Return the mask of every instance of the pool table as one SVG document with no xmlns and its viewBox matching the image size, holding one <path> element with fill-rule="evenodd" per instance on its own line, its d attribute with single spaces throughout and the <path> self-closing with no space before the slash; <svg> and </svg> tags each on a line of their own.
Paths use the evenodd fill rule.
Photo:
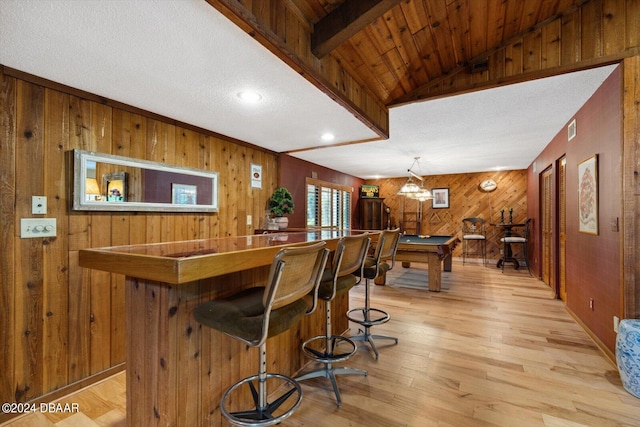
<svg viewBox="0 0 640 427">
<path fill-rule="evenodd" d="M 457 236 L 443 235 L 410 235 L 406 234 L 400 236 L 398 247 L 396 254 L 396 262 L 401 262 L 404 268 L 410 267 L 410 262 L 419 262 L 428 264 L 428 290 L 434 292 L 439 292 L 441 288 L 441 274 L 442 270 L 449 272 L 452 266 L 452 252 L 456 246 L 460 241 Z M 375 281 L 376 284 L 385 284 L 386 277 L 380 275 Z"/>
</svg>

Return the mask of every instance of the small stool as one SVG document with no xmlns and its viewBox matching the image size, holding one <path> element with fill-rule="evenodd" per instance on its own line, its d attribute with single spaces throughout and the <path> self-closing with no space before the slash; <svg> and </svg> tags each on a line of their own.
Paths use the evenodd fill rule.
<svg viewBox="0 0 640 427">
<path fill-rule="evenodd" d="M 471 217 L 462 219 L 462 242 L 463 266 L 466 262 L 467 258 L 471 255 L 480 255 L 483 260 L 483 264 L 486 265 L 486 235 L 484 227 L 485 221 L 483 218 L 475 217 Z M 475 243 L 476 247 L 473 251 L 471 245 Z"/>
<path fill-rule="evenodd" d="M 367 232 L 360 235 L 343 237 L 338 243 L 331 267 L 325 270 L 318 292 L 318 298 L 325 301 L 326 314 L 325 335 L 311 338 L 303 343 L 302 347 L 306 356 L 315 361 L 324 365 L 321 369 L 315 370 L 297 377 L 297 381 L 320 377 L 328 378 L 332 384 L 338 408 L 342 401 L 335 375 L 367 375 L 367 371 L 358 369 L 343 367 L 334 367 L 333 364 L 347 360 L 356 352 L 356 344 L 348 338 L 338 335 L 333 335 L 331 328 L 331 303 L 336 296 L 341 295 L 349 291 L 359 280 L 353 273 L 359 271 L 361 275 L 370 242 Z"/>
<path fill-rule="evenodd" d="M 522 236 L 509 235 L 501 238 L 500 240 L 503 244 L 503 257 L 501 265 L 503 273 L 504 271 L 504 267 L 506 263 L 513 263 L 517 270 L 519 267 L 519 262 L 513 255 L 513 245 L 519 244 L 522 245 L 522 255 L 526 264 L 530 276 L 532 275 L 528 258 L 527 250 L 528 244 L 528 237 L 530 233 L 531 219 L 529 218 L 524 221 L 524 230 Z"/>
<path fill-rule="evenodd" d="M 259 347 L 259 372 L 236 383 L 225 391 L 220 402 L 221 411 L 231 424 L 242 426 L 270 426 L 279 423 L 293 413 L 301 403 L 302 390 L 297 381 L 284 375 L 266 372 L 266 344 L 267 338 L 280 334 L 297 324 L 305 314 L 309 314 L 314 310 L 317 303 L 317 291 L 329 252 L 324 241 L 315 244 L 299 247 L 285 248 L 279 251 L 272 264 L 266 287 L 256 287 L 242 291 L 228 298 L 205 302 L 194 309 L 194 317 L 199 323 L 218 330 L 253 347 Z M 245 410 L 230 412 L 227 406 L 229 401 L 243 400 L 230 398 L 233 392 L 248 384 L 255 406 Z M 267 379 L 274 379 L 284 382 L 289 389 L 271 403 L 267 401 Z M 295 399 L 288 409 L 276 414 L 282 404 L 288 401 L 296 393 Z M 311 308 L 306 301 L 311 294 Z"/>
<path fill-rule="evenodd" d="M 359 330 L 360 334 L 349 338 L 354 341 L 362 341 L 369 344 L 377 360 L 379 355 L 373 339 L 382 339 L 395 341 L 396 345 L 399 338 L 381 335 L 373 335 L 369 332 L 371 327 L 385 323 L 390 320 L 390 315 L 383 310 L 370 307 L 370 299 L 369 280 L 373 280 L 378 276 L 393 268 L 400 234 L 400 229 L 393 230 L 384 230 L 381 234 L 376 246 L 375 252 L 373 257 L 366 257 L 365 264 L 361 277 L 365 277 L 365 307 L 355 308 L 347 312 L 347 316 L 349 320 L 362 326 L 364 328 Z"/>
</svg>

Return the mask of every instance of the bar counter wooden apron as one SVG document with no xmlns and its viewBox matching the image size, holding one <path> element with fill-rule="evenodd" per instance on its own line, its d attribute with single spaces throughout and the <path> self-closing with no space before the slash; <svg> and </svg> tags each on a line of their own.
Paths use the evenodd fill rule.
<svg viewBox="0 0 640 427">
<path fill-rule="evenodd" d="M 208 300 L 227 296 L 245 288 L 264 285 L 274 256 L 285 245 L 299 245 L 323 239 L 332 251 L 341 236 L 362 233 L 358 231 L 308 231 L 303 232 L 249 236 L 80 250 L 80 266 L 126 275 L 126 364 L 127 426 L 175 426 L 226 425 L 219 408 L 220 396 L 232 383 L 256 373 L 258 359 L 255 350 L 211 328 L 202 328 L 193 318 L 192 311 L 199 304 Z M 298 327 L 268 340 L 269 371 L 293 376 L 307 361 L 301 351 L 301 344 L 306 339 L 323 333 L 324 317 L 324 303 L 320 302 L 314 313 L 305 317 Z M 344 314 L 348 309 L 348 293 L 334 301 L 333 322 L 336 331 L 346 331 L 349 324 Z"/>
</svg>

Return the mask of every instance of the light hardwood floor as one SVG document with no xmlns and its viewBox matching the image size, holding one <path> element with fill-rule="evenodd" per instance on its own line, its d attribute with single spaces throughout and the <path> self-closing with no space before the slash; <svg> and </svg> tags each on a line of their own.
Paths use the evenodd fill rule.
<svg viewBox="0 0 640 427">
<path fill-rule="evenodd" d="M 354 357 L 344 365 L 368 370 L 369 376 L 342 376 L 338 378 L 343 400 L 342 406 L 337 408 L 327 379 L 316 379 L 303 382 L 304 397 L 300 408 L 282 426 L 364 426 L 368 427 L 411 426 L 545 426 L 549 427 L 602 426 L 640 426 L 640 400 L 623 390 L 616 367 L 606 358 L 566 311 L 562 302 L 554 299 L 549 288 L 523 271 L 505 270 L 504 275 L 494 267 L 454 262 L 453 273 L 443 273 L 443 290 L 439 294 L 426 291 L 427 268 L 418 264 L 409 270 L 397 265 L 388 276 L 388 286 L 372 286 L 372 305 L 388 310 L 392 316 L 391 321 L 375 328 L 375 332 L 399 337 L 399 343 L 393 346 L 379 341 L 380 360 L 376 361 L 366 347 L 361 347 Z M 125 427 L 125 377 L 122 373 L 65 398 L 61 402 L 78 403 L 81 412 L 73 414 L 34 414 L 16 419 L 7 426 L 100 426 Z M 351 293 L 353 307 L 363 305 L 364 286 L 357 286 Z"/>
</svg>

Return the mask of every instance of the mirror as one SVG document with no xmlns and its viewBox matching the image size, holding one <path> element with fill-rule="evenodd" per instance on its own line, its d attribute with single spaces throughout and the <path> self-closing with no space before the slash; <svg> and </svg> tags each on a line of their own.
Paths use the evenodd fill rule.
<svg viewBox="0 0 640 427">
<path fill-rule="evenodd" d="M 158 211 L 218 212 L 218 173 L 168 165 L 155 162 L 75 149 L 73 153 L 74 161 L 73 210 Z"/>
</svg>

